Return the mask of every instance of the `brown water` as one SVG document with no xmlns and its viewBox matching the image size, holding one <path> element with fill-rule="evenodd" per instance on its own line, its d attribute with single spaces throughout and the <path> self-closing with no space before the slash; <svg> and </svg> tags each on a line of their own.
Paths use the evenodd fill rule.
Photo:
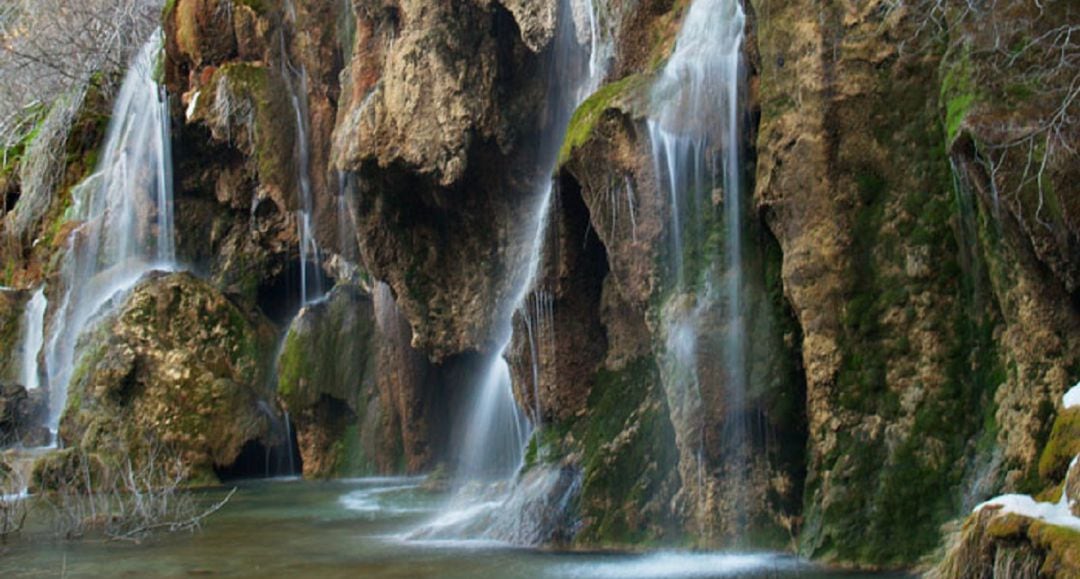
<svg viewBox="0 0 1080 579">
<path fill-rule="evenodd" d="M 43 577 L 403 577 L 536 578 L 551 577 L 612 578 L 677 577 L 833 577 L 840 576 L 784 555 L 665 552 L 634 554 L 558 553 L 468 541 L 424 542 L 406 540 L 402 536 L 435 514 L 443 499 L 420 490 L 416 479 L 362 479 L 330 482 L 262 481 L 243 483 L 224 509 L 207 519 L 201 531 L 162 536 L 138 545 L 104 541 L 59 541 L 42 534 L 0 547 L 0 578 Z M 208 501 L 220 496 L 216 491 L 205 496 Z"/>
</svg>

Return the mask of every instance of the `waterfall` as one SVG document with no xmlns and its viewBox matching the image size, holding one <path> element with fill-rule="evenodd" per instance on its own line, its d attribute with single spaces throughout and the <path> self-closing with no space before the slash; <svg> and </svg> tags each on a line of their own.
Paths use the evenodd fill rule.
<svg viewBox="0 0 1080 579">
<path fill-rule="evenodd" d="M 554 185 L 551 175 L 557 162 L 558 152 L 574 110 L 597 86 L 602 76 L 601 68 L 590 60 L 590 40 L 587 35 L 583 42 L 574 18 L 573 3 L 563 0 L 552 45 L 544 119 L 548 122 L 541 132 L 535 165 L 538 169 L 532 204 L 520 229 L 524 234 L 517 244 L 516 263 L 512 263 L 511 290 L 503 303 L 498 304 L 495 334 L 497 346 L 489 356 L 478 388 L 466 413 L 466 427 L 458 448 L 464 449 L 459 475 L 462 479 L 505 478 L 518 470 L 531 429 L 528 419 L 514 399 L 509 366 L 504 356 L 512 340 L 512 323 L 514 314 L 525 306 L 533 287 L 542 259 L 543 242 L 546 231 Z M 592 3 L 588 3 L 585 18 L 595 20 L 595 14 Z M 585 29 L 591 28 L 586 20 Z"/>
<path fill-rule="evenodd" d="M 284 32 L 279 36 L 282 67 L 281 73 L 289 93 L 296 131 L 295 152 L 300 207 L 297 212 L 297 223 L 299 242 L 301 305 L 305 305 L 322 296 L 324 292 L 320 253 L 312 220 L 314 213 L 310 168 L 310 153 L 308 97 L 308 77 L 306 69 L 302 64 L 298 69 L 291 62 L 286 46 Z M 286 2 L 286 15 L 296 31 L 297 14 L 292 0 Z"/>
<path fill-rule="evenodd" d="M 732 489 L 742 489 L 748 464 L 749 438 L 744 413 L 747 385 L 747 339 L 744 315 L 743 243 L 741 161 L 740 95 L 743 85 L 742 47 L 746 17 L 738 0 L 694 0 L 686 15 L 673 53 L 654 86 L 651 96 L 652 110 L 648 124 L 659 187 L 669 196 L 671 210 L 670 283 L 675 295 L 664 308 L 662 321 L 666 332 L 664 382 L 677 427 L 684 483 L 695 488 L 699 501 L 702 505 L 709 481 L 705 466 L 703 430 L 705 423 L 699 360 L 715 353 L 700 351 L 701 320 L 717 304 L 723 313 L 724 333 L 720 343 L 723 371 L 725 470 L 735 477 L 726 481 Z M 723 279 L 716 279 L 707 220 L 721 192 L 724 212 L 719 224 L 724 233 L 719 272 Z M 736 518 L 741 518 L 741 501 L 735 500 Z"/>
<path fill-rule="evenodd" d="M 22 357 L 20 370 L 21 374 L 21 383 L 27 390 L 33 390 L 41 387 L 40 372 L 40 367 L 38 360 L 44 341 L 44 325 L 47 302 L 43 286 L 37 289 L 27 304 L 23 322 L 23 338 L 21 346 Z"/>
<path fill-rule="evenodd" d="M 544 119 L 535 160 L 536 176 L 528 209 L 518 229 L 521 234 L 512 247 L 509 292 L 496 306 L 495 347 L 484 360 L 480 377 L 456 426 L 455 446 L 461 451 L 456 475 L 461 488 L 474 481 L 507 481 L 520 470 L 524 449 L 532 432 L 532 425 L 514 398 L 510 369 L 505 357 L 512 340 L 513 316 L 518 310 L 538 309 L 544 318 L 551 315 L 541 296 L 531 309 L 527 304 L 539 270 L 554 188 L 552 173 L 557 163 L 558 153 L 574 110 L 596 89 L 604 74 L 602 64 L 591 58 L 593 41 L 588 32 L 595 29 L 596 11 L 592 2 L 564 0 L 560 4 L 556 32 L 550 49 Z M 416 534 L 423 536 L 511 537 L 520 542 L 529 542 L 520 532 L 507 532 L 507 520 L 500 520 L 498 511 L 516 520 L 522 518 L 512 494 L 501 486 L 494 497 L 480 498 L 462 492 L 441 516 Z M 537 321 L 530 326 L 538 332 L 529 336 L 534 343 L 546 338 L 540 335 L 541 323 Z"/>
<path fill-rule="evenodd" d="M 96 170 L 72 191 L 73 203 L 66 217 L 79 224 L 68 239 L 61 277 L 63 294 L 50 331 L 51 336 L 46 348 L 47 381 L 50 390 L 49 426 L 56 428 L 66 403 L 68 385 L 77 359 L 78 339 L 115 305 L 115 299 L 130 290 L 144 273 L 152 269 L 172 269 L 175 259 L 172 213 L 171 168 L 168 103 L 164 89 L 154 79 L 154 71 L 162 45 L 162 34 L 159 29 L 146 43 L 130 66 L 117 97 L 108 129 L 105 147 Z"/>
</svg>

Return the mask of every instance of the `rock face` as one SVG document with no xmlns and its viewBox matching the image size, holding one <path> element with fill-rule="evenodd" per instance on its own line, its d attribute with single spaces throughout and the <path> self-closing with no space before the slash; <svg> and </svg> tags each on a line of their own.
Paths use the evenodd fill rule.
<svg viewBox="0 0 1080 579">
<path fill-rule="evenodd" d="M 400 327 L 386 324 L 387 313 L 380 310 L 393 307 L 392 298 L 371 297 L 356 286 L 337 286 L 325 299 L 305 307 L 294 320 L 287 334 L 278 363 L 278 395 L 290 413 L 296 428 L 305 477 L 356 476 L 399 471 L 417 472 L 431 466 L 430 442 L 424 434 L 430 427 L 423 408 L 415 409 L 411 397 L 423 396 L 425 383 L 410 365 L 408 343 L 399 340 Z"/>
<path fill-rule="evenodd" d="M 709 296 L 708 282 L 677 286 L 670 259 L 674 226 L 670 193 L 660 186 L 646 124 L 652 74 L 626 77 L 601 89 L 577 111 L 564 147 L 556 243 L 547 253 L 560 261 L 547 267 L 545 281 L 555 288 L 555 351 L 539 352 L 541 407 L 551 409 L 545 419 L 570 424 L 580 415 L 596 421 L 606 410 L 585 404 L 610 393 L 595 392 L 598 377 L 631 372 L 648 385 L 643 388 L 659 422 L 672 431 L 675 440 L 656 458 L 661 465 L 676 461 L 672 480 L 651 492 L 674 493 L 658 501 L 667 518 L 682 524 L 666 531 L 668 541 L 679 530 L 703 545 L 722 545 L 753 528 L 784 532 L 798 512 L 801 494 L 800 441 L 804 439 L 801 384 L 790 348 L 797 343 L 798 333 L 787 316 L 779 287 L 776 243 L 755 224 L 749 224 L 745 235 L 759 245 L 745 262 L 749 353 L 749 397 L 737 408 L 728 392 L 722 340 L 728 320 L 724 303 Z M 695 231 L 685 276 L 692 280 L 723 279 L 722 258 L 715 240 L 723 236 L 720 200 L 715 193 L 687 231 Z M 750 448 L 734 448 L 729 426 L 743 415 L 762 427 L 745 442 Z M 581 540 L 621 542 L 628 539 L 600 527 L 586 529 Z M 597 500 L 612 489 L 585 484 L 582 500 Z M 587 252 L 595 235 L 595 265 L 581 259 L 575 247 Z M 571 392 L 580 396 L 566 414 L 559 414 Z M 592 320 L 601 339 L 592 337 L 581 320 Z M 688 338 L 693 345 L 687 360 L 678 350 Z M 619 436 L 631 436 L 637 428 L 629 425 Z M 577 360 L 597 349 L 585 366 Z M 519 372 L 518 383 L 529 384 L 527 376 Z M 778 445 L 767 445 L 766 439 L 785 441 Z"/>
<path fill-rule="evenodd" d="M 980 41 L 983 19 L 1009 17 L 1019 29 L 1032 23 L 1014 14 L 1020 3 L 1000 3 L 967 21 L 947 7 L 944 19 L 957 43 L 946 46 L 918 33 L 927 16 L 916 2 L 891 11 L 875 4 L 833 3 L 827 6 L 755 1 L 761 118 L 758 138 L 756 200 L 783 251 L 782 285 L 802 328 L 810 439 L 805 520 L 801 540 L 804 552 L 823 557 L 885 564 L 911 562 L 938 543 L 938 526 L 995 489 L 1022 490 L 1031 483 L 1039 445 L 1046 435 L 1047 419 L 1076 362 L 1076 311 L 1068 297 L 1069 287 L 1047 277 L 1030 252 L 1032 241 L 983 196 L 974 200 L 967 176 L 971 152 L 957 147 L 957 128 L 965 126 L 954 93 L 958 77 L 954 62 Z M 968 78 L 969 97 L 976 83 L 988 88 L 981 98 L 1001 99 L 989 83 Z M 1034 26 L 1051 26 L 1052 18 Z"/>
<path fill-rule="evenodd" d="M 23 316 L 29 297 L 28 292 L 12 291 L 0 291 L 0 347 L 6 353 L 0 364 L 0 380 L 9 381 L 19 380 L 21 369 L 21 362 L 20 349 L 24 330 L 23 326 Z"/>
<path fill-rule="evenodd" d="M 931 577 L 958 578 L 994 576 L 1025 577 L 1072 577 L 1080 566 L 1080 535 L 1075 527 L 1078 508 L 1076 502 L 1080 495 L 1080 467 L 1076 460 L 1080 444 L 1080 408 L 1067 408 L 1054 421 L 1052 434 L 1039 460 L 1039 472 L 1042 479 L 1054 485 L 1036 497 L 1013 495 L 992 500 L 967 518 L 953 539 L 944 558 L 931 573 Z"/>
<path fill-rule="evenodd" d="M 27 447 L 42 446 L 48 443 L 50 435 L 48 429 L 42 426 L 47 412 L 47 401 L 42 390 L 27 391 L 23 386 L 11 384 L 0 385 L 0 447 L 19 443 Z"/>
<path fill-rule="evenodd" d="M 370 298 L 361 294 L 357 288 L 341 286 L 334 289 L 324 300 L 305 307 L 293 321 L 286 335 L 278 361 L 278 395 L 289 412 L 297 433 L 304 475 L 309 477 L 358 476 L 377 472 L 378 443 L 394 447 L 394 438 L 382 427 L 383 415 L 375 386 L 374 333 L 373 307 Z M 391 455 L 382 459 L 383 465 L 395 463 Z"/>
<path fill-rule="evenodd" d="M 239 308 L 207 284 L 187 273 L 167 274 L 150 274 L 131 291 L 118 311 L 99 326 L 99 330 L 88 338 L 69 388 L 68 404 L 61 421 L 59 435 L 64 444 L 111 459 L 127 455 L 137 462 L 148 447 L 159 444 L 180 454 L 195 481 L 216 480 L 214 469 L 232 466 L 245 444 L 257 440 L 270 447 L 279 442 L 272 408 L 268 403 L 274 394 L 269 376 L 275 334 L 265 318 Z"/>
<path fill-rule="evenodd" d="M 500 307 L 515 278 L 505 273 L 521 261 L 524 221 L 534 194 L 537 168 L 528 163 L 535 138 L 546 121 L 541 114 L 546 77 L 541 58 L 528 47 L 542 45 L 545 16 L 533 27 L 534 16 L 550 13 L 553 2 L 513 3 L 514 13 L 494 2 L 433 3 L 414 0 L 356 3 L 356 35 L 334 135 L 334 166 L 358 175 L 355 204 L 363 261 L 377 278 L 387 281 L 413 331 L 414 345 L 436 361 L 469 350 L 490 350 L 492 321 L 507 317 Z"/>
<path fill-rule="evenodd" d="M 506 531 L 520 540 L 586 547 L 666 543 L 724 547 L 739 538 L 824 560 L 871 567 L 911 566 L 942 544 L 941 528 L 996 493 L 1014 492 L 1055 500 L 1058 484 L 1073 498 L 1080 473 L 1067 473 L 1080 448 L 1076 409 L 1062 411 L 1061 394 L 1080 377 L 1080 213 L 1075 33 L 1076 9 L 1070 3 L 758 0 L 745 1 L 747 101 L 743 116 L 743 253 L 746 396 L 732 395 L 733 372 L 722 343 L 734 319 L 716 289 L 735 274 L 725 261 L 725 192 L 715 184 L 680 222 L 650 141 L 651 91 L 691 3 L 687 0 L 352 0 L 175 0 L 164 13 L 167 44 L 162 66 L 172 114 L 178 255 L 198 275 L 162 274 L 146 279 L 85 343 L 60 437 L 103 464 L 152 438 L 176 448 L 203 479 L 234 463 L 246 445 L 283 439 L 274 404 L 290 411 L 307 477 L 425 471 L 454 457 L 452 421 L 482 356 L 491 352 L 523 269 L 539 187 L 538 138 L 554 121 L 545 105 L 559 71 L 549 70 L 559 18 L 573 17 L 577 38 L 599 50 L 590 66 L 607 66 L 608 79 L 576 112 L 561 150 L 536 283 L 514 322 L 509 357 L 517 399 L 536 426 L 515 504 L 536 522 Z M 64 191 L 84 176 L 103 119 L 78 114 L 61 187 L 51 196 L 27 190 L 28 177 L 0 171 L 0 194 L 32 200 L 4 219 L 5 283 L 24 288 L 49 277 L 66 206 Z M 1070 574 L 1076 540 L 1053 526 L 984 508 L 967 521 L 944 576 L 970 576 L 1016 561 L 1015 573 Z M 0 350 L 13 352 L 25 294 L 0 291 Z M 28 398 L 13 388 L 0 409 L 0 429 L 26 420 Z M 42 481 L 63 478 L 75 459 L 58 453 L 39 469 Z M 0 382 L 13 373 L 12 356 L 0 357 Z M 276 377 L 268 356 L 284 336 Z"/>
</svg>

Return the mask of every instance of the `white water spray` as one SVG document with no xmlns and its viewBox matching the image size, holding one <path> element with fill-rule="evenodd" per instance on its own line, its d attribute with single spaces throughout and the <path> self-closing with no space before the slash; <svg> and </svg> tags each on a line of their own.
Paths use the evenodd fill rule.
<svg viewBox="0 0 1080 579">
<path fill-rule="evenodd" d="M 680 443 L 685 482 L 696 481 L 698 499 L 703 500 L 709 478 L 706 474 L 703 429 L 705 425 L 701 379 L 697 369 L 700 357 L 715 353 L 699 351 L 700 320 L 718 302 L 723 309 L 725 332 L 722 344 L 724 406 L 728 409 L 723 429 L 726 470 L 736 478 L 727 481 L 739 490 L 746 469 L 749 437 L 744 411 L 747 383 L 743 259 L 740 99 L 743 82 L 742 49 L 746 17 L 738 0 L 695 0 L 686 15 L 673 53 L 652 91 L 653 113 L 648 122 L 656 174 L 669 197 L 671 209 L 670 280 L 677 294 L 664 309 L 663 324 L 667 335 L 664 380 L 672 413 L 679 419 L 676 435 Z M 707 226 L 701 216 L 710 214 L 718 193 L 723 193 L 723 242 L 721 280 L 715 279 Z M 691 269 L 695 261 L 706 265 Z"/>
<path fill-rule="evenodd" d="M 173 269 L 175 258 L 173 227 L 168 105 L 164 89 L 153 79 L 154 69 L 162 44 L 162 34 L 159 29 L 146 44 L 134 60 L 124 80 L 113 110 L 104 151 L 96 171 L 73 191 L 73 203 L 67 218 L 80 223 L 70 236 L 61 275 L 64 293 L 51 328 L 51 337 L 46 346 L 47 379 L 50 390 L 49 427 L 56 428 L 67 401 L 67 390 L 77 359 L 77 341 L 103 315 L 150 269 Z"/>
<path fill-rule="evenodd" d="M 596 15 L 593 3 L 589 2 L 584 28 L 576 25 L 571 0 L 563 0 L 560 5 L 559 21 L 552 47 L 544 128 L 541 133 L 535 165 L 537 169 L 532 203 L 520 228 L 522 236 L 514 247 L 511 260 L 510 293 L 498 304 L 494 341 L 497 346 L 485 360 L 481 377 L 460 422 L 464 427 L 455 442 L 461 451 L 457 474 L 460 486 L 469 481 L 507 480 L 520 470 L 525 446 L 531 434 L 532 425 L 514 398 L 511 374 L 505 355 L 511 343 L 514 313 L 526 307 L 540 267 L 554 185 L 551 175 L 573 111 L 597 88 L 604 74 L 602 67 L 591 58 L 593 39 L 579 37 L 579 29 L 594 30 Z M 505 532 L 507 522 L 498 516 L 498 510 L 517 520 L 523 517 L 512 505 L 517 503 L 513 491 L 505 492 L 505 487 L 493 495 L 479 496 L 462 493 L 441 516 L 415 534 L 422 537 L 439 536 L 479 538 L 514 537 L 520 535 Z M 550 319 L 552 306 L 540 300 L 534 307 L 541 315 L 535 319 L 530 337 L 534 345 L 548 338 L 542 334 L 540 319 Z"/>
<path fill-rule="evenodd" d="M 21 362 L 20 375 L 21 384 L 28 390 L 35 390 L 41 386 L 39 357 L 44 341 L 44 325 L 47 302 L 44 291 L 44 285 L 36 291 L 28 302 L 25 310 L 23 324 L 23 339 L 21 347 L 22 358 Z"/>
<path fill-rule="evenodd" d="M 289 93 L 296 131 L 295 153 L 300 205 L 297 214 L 299 245 L 301 305 L 305 305 L 321 297 L 324 292 L 324 282 L 321 267 L 321 257 L 313 223 L 314 207 L 310 170 L 311 166 L 308 94 L 308 76 L 305 66 L 295 67 L 290 60 L 283 32 L 280 37 L 281 73 Z M 291 0 L 286 3 L 286 16 L 297 30 L 297 15 L 295 6 Z"/>
<path fill-rule="evenodd" d="M 570 0 L 563 0 L 555 37 L 553 41 L 545 118 L 549 121 L 541 134 L 536 163 L 538 169 L 533 204 L 522 227 L 525 234 L 518 246 L 517 263 L 512 275 L 511 291 L 498 310 L 501 314 L 495 331 L 497 347 L 486 363 L 487 367 L 467 415 L 468 419 L 462 447 L 464 451 L 460 473 L 462 479 L 505 478 L 520 469 L 523 449 L 531 433 L 531 427 L 525 414 L 515 401 L 505 354 L 512 340 L 513 314 L 523 308 L 534 286 L 540 265 L 554 186 L 551 175 L 557 161 L 558 152 L 574 110 L 598 85 L 602 77 L 602 69 L 590 59 L 592 39 L 580 42 Z M 587 19 L 596 20 L 595 11 L 590 1 Z M 513 451 L 504 451 L 508 445 Z"/>
</svg>

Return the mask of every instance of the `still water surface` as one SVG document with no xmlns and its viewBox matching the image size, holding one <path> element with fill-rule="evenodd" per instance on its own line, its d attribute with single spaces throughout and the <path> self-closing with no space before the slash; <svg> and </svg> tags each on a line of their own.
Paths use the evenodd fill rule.
<svg viewBox="0 0 1080 579">
<path fill-rule="evenodd" d="M 94 541 L 63 542 L 46 538 L 0 546 L 0 577 L 302 577 L 327 578 L 348 577 L 551 578 L 756 577 L 782 578 L 869 577 L 820 569 L 792 557 L 770 554 L 661 552 L 643 554 L 569 553 L 516 548 L 500 544 L 459 541 L 411 541 L 403 536 L 436 512 L 443 499 L 422 490 L 418 479 L 383 478 L 318 482 L 274 480 L 245 482 L 225 507 L 205 521 L 202 531 L 164 536 L 140 544 Z"/>
</svg>

